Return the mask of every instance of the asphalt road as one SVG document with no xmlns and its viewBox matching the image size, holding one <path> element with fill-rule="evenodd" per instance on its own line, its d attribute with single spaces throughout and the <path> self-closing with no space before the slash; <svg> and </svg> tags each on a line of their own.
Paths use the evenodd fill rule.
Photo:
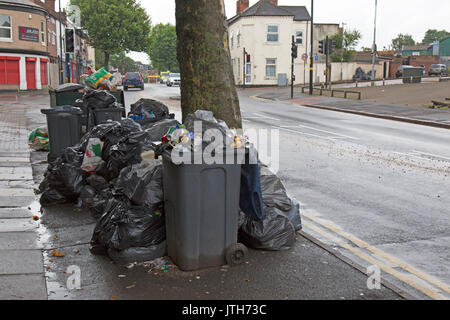
<svg viewBox="0 0 450 320">
<path fill-rule="evenodd" d="M 449 298 L 450 268 L 450 156 L 450 131 L 411 124 L 296 106 L 286 102 L 265 101 L 252 98 L 252 90 L 240 91 L 241 107 L 245 128 L 278 129 L 280 134 L 279 174 L 283 179 L 290 193 L 302 203 L 306 232 L 323 241 L 364 266 L 379 265 L 384 277 L 418 297 Z"/>
<path fill-rule="evenodd" d="M 279 129 L 279 172 L 290 193 L 302 203 L 302 213 L 306 232 L 321 240 L 349 258 L 365 267 L 376 265 L 381 268 L 382 276 L 418 298 L 428 298 L 441 299 L 450 297 L 450 184 L 450 130 L 441 129 L 310 108 L 295 106 L 287 102 L 277 102 L 251 98 L 253 90 L 239 91 L 244 128 Z M 148 97 L 169 102 L 169 97 L 179 95 L 179 88 L 169 88 L 163 85 L 147 85 L 146 91 L 126 93 L 127 104 L 142 97 Z M 180 115 L 176 102 L 171 111 L 176 111 L 178 120 Z"/>
</svg>

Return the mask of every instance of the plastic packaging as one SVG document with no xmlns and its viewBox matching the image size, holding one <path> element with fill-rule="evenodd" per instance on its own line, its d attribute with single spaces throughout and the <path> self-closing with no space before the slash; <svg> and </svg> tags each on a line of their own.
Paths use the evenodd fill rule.
<svg viewBox="0 0 450 320">
<path fill-rule="evenodd" d="M 94 172 L 98 166 L 102 161 L 101 155 L 102 147 L 103 144 L 99 138 L 92 138 L 90 139 L 89 139 L 87 147 L 85 153 L 83 162 L 81 166 L 81 169 L 87 172 Z"/>
<path fill-rule="evenodd" d="M 107 251 L 108 256 L 116 263 L 119 264 L 124 265 L 135 262 L 139 263 L 142 262 L 147 262 L 164 256 L 167 254 L 167 250 L 166 241 L 162 241 L 161 243 L 153 245 L 146 247 L 132 247 L 121 251 L 109 248 Z"/>
</svg>

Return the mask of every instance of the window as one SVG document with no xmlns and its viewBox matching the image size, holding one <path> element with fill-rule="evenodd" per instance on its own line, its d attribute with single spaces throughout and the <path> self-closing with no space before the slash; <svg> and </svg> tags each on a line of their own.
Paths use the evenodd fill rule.
<svg viewBox="0 0 450 320">
<path fill-rule="evenodd" d="M 234 47 L 234 35 L 235 34 L 231 33 L 230 44 L 231 42 L 231 49 L 235 48 Z"/>
<path fill-rule="evenodd" d="M 279 39 L 278 32 L 278 26 L 276 25 L 269 25 L 267 31 L 267 41 L 270 42 L 278 42 L 278 37 Z"/>
<path fill-rule="evenodd" d="M 276 77 L 276 59 L 275 59 L 269 58 L 271 59 L 266 59 L 266 77 Z"/>
<path fill-rule="evenodd" d="M 301 31 L 297 31 L 295 37 L 295 43 L 298 44 L 302 44 L 303 42 L 303 32 Z"/>
<path fill-rule="evenodd" d="M 0 40 L 12 40 L 12 34 L 11 21 L 11 17 L 7 15 L 0 15 Z"/>
<path fill-rule="evenodd" d="M 44 21 L 41 21 L 41 40 L 42 44 L 45 44 L 45 25 Z"/>
</svg>

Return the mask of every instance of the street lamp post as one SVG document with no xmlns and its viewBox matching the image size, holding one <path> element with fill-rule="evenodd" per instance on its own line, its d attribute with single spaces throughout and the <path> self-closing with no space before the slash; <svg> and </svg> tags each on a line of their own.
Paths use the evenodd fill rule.
<svg viewBox="0 0 450 320">
<path fill-rule="evenodd" d="M 372 52 L 372 71 L 371 80 L 374 81 L 375 79 L 375 58 L 377 49 L 376 48 L 376 31 L 377 13 L 377 0 L 375 0 L 375 10 L 374 29 L 374 38 Z M 372 81 L 372 85 L 374 84 Z"/>
</svg>

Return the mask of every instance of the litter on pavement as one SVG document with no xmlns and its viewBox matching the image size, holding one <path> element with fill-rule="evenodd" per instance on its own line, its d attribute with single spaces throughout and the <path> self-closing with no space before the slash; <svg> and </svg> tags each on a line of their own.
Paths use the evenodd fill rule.
<svg viewBox="0 0 450 320">
<path fill-rule="evenodd" d="M 107 255 L 118 264 L 127 265 L 152 261 L 152 269 L 165 270 L 171 267 L 162 257 L 167 254 L 164 184 L 176 184 L 178 181 L 163 181 L 164 166 L 158 157 L 165 152 L 173 150 L 188 153 L 203 149 L 215 139 L 203 134 L 209 129 L 215 129 L 223 138 L 223 149 L 242 150 L 246 158 L 241 168 L 241 176 L 239 205 L 240 209 L 236 214 L 239 219 L 238 232 L 239 240 L 248 247 L 267 250 L 287 250 L 294 245 L 297 231 L 301 229 L 300 207 L 297 201 L 289 197 L 280 179 L 259 161 L 257 152 L 247 137 L 237 130 L 229 128 L 224 121 L 216 119 L 211 111 L 199 110 L 187 116 L 183 124 L 177 122 L 163 103 L 151 99 L 142 99 L 132 105 L 128 118 L 98 124 L 90 127 L 77 145 L 66 148 L 63 155 L 50 162 L 39 188 L 41 195 L 40 200 L 42 207 L 67 203 L 89 209 L 98 220 L 90 244 L 90 253 Z M 117 107 L 116 99 L 107 91 L 87 89 L 81 103 L 84 108 L 91 110 Z M 95 89 L 105 80 L 111 81 L 111 75 L 102 68 L 84 81 Z M 30 144 L 37 149 L 39 142 L 34 142 L 45 135 L 45 130 L 36 129 L 30 136 Z M 202 123 L 202 133 L 193 134 L 197 122 Z M 146 156 L 150 149 L 153 157 Z M 69 86 L 59 90 L 71 90 Z"/>
</svg>

